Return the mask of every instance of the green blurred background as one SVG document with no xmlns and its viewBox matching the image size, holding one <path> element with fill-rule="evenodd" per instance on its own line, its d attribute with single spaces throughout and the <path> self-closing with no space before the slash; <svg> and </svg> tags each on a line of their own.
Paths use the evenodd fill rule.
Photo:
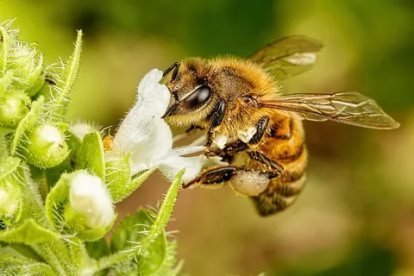
<svg viewBox="0 0 414 276">
<path fill-rule="evenodd" d="M 211 57 L 220 54 L 248 55 L 272 40 L 288 35 L 301 34 L 323 40 L 325 47 L 317 65 L 312 71 L 282 83 L 286 93 L 325 93 L 346 90 L 357 90 L 376 99 L 384 109 L 403 125 L 398 130 L 390 131 L 367 130 L 329 122 L 305 124 L 310 158 L 307 187 L 294 205 L 283 213 L 269 218 L 259 218 L 249 200 L 237 196 L 228 188 L 217 190 L 185 190 L 180 193 L 170 230 L 178 229 L 179 258 L 185 260 L 183 271 L 191 275 L 257 275 L 261 272 L 271 275 L 305 276 L 386 275 L 414 275 L 414 92 L 414 2 L 410 0 L 363 1 L 359 0 L 292 0 L 288 1 L 274 0 L 252 1 L 247 0 L 173 1 L 166 0 L 154 1 L 91 1 L 1 0 L 0 5 L 0 21 L 17 17 L 13 27 L 22 29 L 20 39 L 38 42 L 48 64 L 54 62 L 60 57 L 67 58 L 72 50 L 76 28 L 84 31 L 84 49 L 80 74 L 74 89 L 69 113 L 70 119 L 81 118 L 98 123 L 103 126 L 116 125 L 133 103 L 138 82 L 146 72 L 153 68 L 164 69 L 174 62 L 189 56 Z M 132 196 L 118 206 L 121 217 L 145 205 L 155 206 L 169 185 L 158 175 L 153 177 Z"/>
</svg>

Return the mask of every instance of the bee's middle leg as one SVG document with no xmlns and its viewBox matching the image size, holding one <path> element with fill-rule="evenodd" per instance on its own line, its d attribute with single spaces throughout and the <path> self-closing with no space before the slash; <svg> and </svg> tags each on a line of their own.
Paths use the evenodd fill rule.
<svg viewBox="0 0 414 276">
<path fill-rule="evenodd" d="M 187 188 L 194 185 L 198 185 L 203 186 L 207 188 L 214 188 L 219 187 L 226 182 L 230 180 L 233 175 L 240 169 L 234 166 L 221 166 L 219 167 L 211 168 L 205 171 L 196 178 L 189 182 L 182 185 L 183 188 Z"/>
</svg>

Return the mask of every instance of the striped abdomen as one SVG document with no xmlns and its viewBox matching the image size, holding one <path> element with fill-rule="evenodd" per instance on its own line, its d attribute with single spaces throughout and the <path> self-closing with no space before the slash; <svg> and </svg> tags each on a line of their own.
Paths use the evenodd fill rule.
<svg viewBox="0 0 414 276">
<path fill-rule="evenodd" d="M 258 145 L 257 151 L 263 154 L 268 158 L 278 164 L 283 168 L 283 172 L 278 176 L 271 179 L 266 190 L 257 196 L 252 198 L 260 214 L 264 216 L 272 214 L 282 210 L 286 208 L 292 204 L 302 189 L 306 180 L 305 172 L 307 164 L 307 151 L 304 142 L 304 133 L 301 121 L 291 117 L 282 117 L 278 114 L 274 114 L 270 119 L 266 135 Z M 263 170 L 269 170 L 269 166 L 250 158 L 248 167 Z"/>
</svg>

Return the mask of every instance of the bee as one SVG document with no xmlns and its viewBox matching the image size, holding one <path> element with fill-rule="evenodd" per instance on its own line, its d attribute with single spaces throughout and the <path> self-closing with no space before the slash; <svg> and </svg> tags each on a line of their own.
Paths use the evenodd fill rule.
<svg viewBox="0 0 414 276">
<path fill-rule="evenodd" d="M 287 78 L 307 71 L 312 68 L 322 47 L 321 43 L 314 39 L 302 36 L 291 36 L 273 42 L 245 59 L 230 57 L 221 57 L 209 60 L 198 58 L 191 58 L 175 63 L 164 72 L 164 81 L 172 96 L 164 118 L 170 125 L 184 127 L 205 129 L 207 138 L 205 155 L 210 156 L 219 156 L 229 164 L 204 169 L 194 180 L 183 184 L 184 188 L 195 186 L 216 188 L 229 183 L 237 193 L 250 197 L 253 201 L 260 215 L 267 216 L 283 210 L 293 203 L 303 188 L 306 180 L 306 170 L 308 157 L 302 120 L 323 121 L 329 120 L 361 127 L 376 129 L 393 129 L 399 127 L 399 123 L 386 114 L 373 100 L 357 92 L 342 92 L 330 94 L 298 94 L 282 95 L 279 82 Z"/>
</svg>

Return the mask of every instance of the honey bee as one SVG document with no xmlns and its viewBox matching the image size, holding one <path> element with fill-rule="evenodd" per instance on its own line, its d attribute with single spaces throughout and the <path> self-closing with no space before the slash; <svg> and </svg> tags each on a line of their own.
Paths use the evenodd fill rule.
<svg viewBox="0 0 414 276">
<path fill-rule="evenodd" d="M 376 129 L 393 129 L 399 127 L 399 123 L 386 114 L 373 100 L 357 92 L 342 92 L 330 94 L 298 94 L 282 95 L 278 82 L 287 78 L 309 70 L 315 64 L 317 55 L 323 46 L 319 41 L 303 36 L 292 36 L 275 41 L 245 59 L 230 57 L 221 57 L 210 60 L 191 58 L 175 63 L 164 72 L 165 82 L 172 96 L 164 118 L 171 125 L 205 129 L 207 138 L 205 155 L 218 156 L 230 164 L 217 166 L 202 171 L 193 181 L 183 184 L 184 189 L 191 186 L 212 187 L 221 187 L 228 182 L 237 193 L 251 197 L 260 215 L 265 216 L 273 214 L 285 209 L 293 203 L 305 184 L 308 153 L 305 144 L 305 138 L 302 120 L 322 121 L 329 120 L 361 127 Z"/>
</svg>

